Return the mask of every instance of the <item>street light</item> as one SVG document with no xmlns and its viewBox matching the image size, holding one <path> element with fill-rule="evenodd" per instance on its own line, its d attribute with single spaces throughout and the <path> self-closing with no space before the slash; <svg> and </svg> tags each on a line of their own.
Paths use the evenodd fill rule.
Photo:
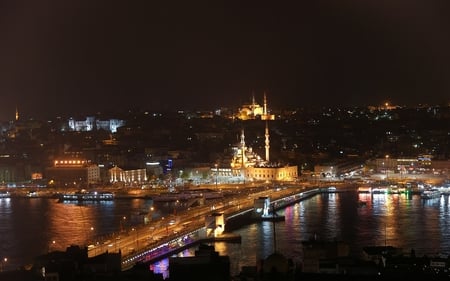
<svg viewBox="0 0 450 281">
<path fill-rule="evenodd" d="M 138 231 L 138 227 L 134 228 L 132 228 L 132 231 L 135 231 L 136 235 L 136 249 L 137 251 L 139 247 L 139 243 L 138 240 L 139 242 Z"/>
<path fill-rule="evenodd" d="M 123 216 L 121 221 L 120 219 L 120 232 L 125 232 L 126 225 L 125 224 L 126 220 L 126 216 L 124 216 Z"/>
<path fill-rule="evenodd" d="M 55 247 L 56 242 L 54 239 L 49 245 L 49 246 L 48 252 L 52 252 L 50 251 L 54 250 L 54 245 Z"/>
<path fill-rule="evenodd" d="M 154 212 L 154 208 L 152 205 L 149 209 L 149 211 L 144 217 L 144 224 L 148 224 L 148 223 L 152 222 L 153 212 Z"/>
<path fill-rule="evenodd" d="M 92 225 L 90 228 L 91 234 L 91 238 L 92 242 L 91 240 L 92 243 L 90 244 L 95 244 L 94 233 L 94 228 Z"/>
</svg>

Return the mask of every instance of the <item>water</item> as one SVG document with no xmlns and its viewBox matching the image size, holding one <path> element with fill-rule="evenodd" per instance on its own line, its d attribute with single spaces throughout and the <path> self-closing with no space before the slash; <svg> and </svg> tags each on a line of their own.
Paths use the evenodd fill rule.
<svg viewBox="0 0 450 281">
<path fill-rule="evenodd" d="M 9 199 L 0 199 L 0 257 L 3 261 L 4 257 L 8 259 L 5 269 L 12 269 L 32 263 L 34 257 L 55 250 L 65 250 L 68 245 L 86 245 L 87 242 L 92 241 L 97 237 L 117 232 L 124 228 L 131 227 L 142 222 L 143 218 L 137 214 L 148 209 L 152 204 L 151 200 L 134 199 L 130 200 L 122 200 L 76 204 L 58 203 L 56 199 L 34 198 L 11 198 Z M 165 211 L 165 209 L 155 211 L 155 215 Z"/>
<path fill-rule="evenodd" d="M 450 204 L 448 196 L 424 201 L 417 195 L 409 195 L 359 194 L 355 192 L 344 192 L 331 194 L 320 194 L 279 211 L 278 214 L 285 216 L 285 222 L 261 222 L 243 226 L 233 232 L 241 235 L 243 243 L 214 243 L 215 249 L 222 255 L 230 255 L 232 275 L 237 275 L 243 266 L 253 266 L 261 259 L 265 258 L 276 250 L 295 261 L 300 261 L 302 256 L 301 242 L 315 237 L 328 241 L 336 239 L 349 243 L 352 255 L 359 255 L 364 246 L 389 245 L 402 248 L 407 253 L 414 249 L 417 255 L 434 255 L 438 253 L 450 254 Z M 151 200 L 138 199 L 88 204 L 66 204 L 58 203 L 53 199 L 15 199 L 0 199 L 0 258 L 7 257 L 6 269 L 13 269 L 31 262 L 33 258 L 50 250 L 63 249 L 72 244 L 83 244 L 93 237 L 119 231 L 121 227 L 129 227 L 142 222 L 139 213 L 153 205 Z M 151 265 L 153 270 L 167 277 L 168 272 L 168 258 Z M 155 216 L 162 216 L 173 211 L 173 206 L 162 205 L 155 208 Z M 194 249 L 187 249 L 178 256 L 193 256 Z M 364 206 L 358 202 L 366 202 Z"/>
</svg>

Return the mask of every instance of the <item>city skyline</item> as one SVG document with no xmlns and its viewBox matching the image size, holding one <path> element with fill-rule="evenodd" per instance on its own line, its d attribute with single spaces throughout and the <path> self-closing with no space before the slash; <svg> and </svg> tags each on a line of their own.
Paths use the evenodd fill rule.
<svg viewBox="0 0 450 281">
<path fill-rule="evenodd" d="M 421 1 L 369 2 L 348 1 L 336 3 L 302 1 L 283 5 L 266 2 L 245 3 L 220 5 L 216 3 L 179 3 L 171 8 L 169 4 L 141 2 L 125 3 L 117 1 L 47 1 L 28 1 L 4 3 L 0 15 L 4 24 L 0 28 L 1 47 L 0 88 L 1 97 L 0 120 L 11 120 L 17 107 L 25 118 L 47 118 L 52 116 L 135 109 L 207 109 L 236 106 L 250 101 L 253 94 L 261 104 L 262 94 L 267 93 L 272 108 L 292 107 L 377 105 L 387 101 L 399 105 L 432 104 L 448 104 L 450 60 L 446 50 L 450 47 L 449 24 L 445 14 L 449 4 L 432 1 L 425 3 Z"/>
</svg>

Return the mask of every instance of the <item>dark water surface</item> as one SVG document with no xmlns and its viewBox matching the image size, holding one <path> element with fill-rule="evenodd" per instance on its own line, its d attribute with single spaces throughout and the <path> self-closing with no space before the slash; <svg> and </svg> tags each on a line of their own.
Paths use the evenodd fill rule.
<svg viewBox="0 0 450 281">
<path fill-rule="evenodd" d="M 450 222 L 449 199 L 447 195 L 425 201 L 418 195 L 394 194 L 361 194 L 350 192 L 320 194 L 279 211 L 278 214 L 285 216 L 285 221 L 273 223 L 267 221 L 244 225 L 232 232 L 242 235 L 242 244 L 215 243 L 215 248 L 220 254 L 230 256 L 232 274 L 236 275 L 243 266 L 254 266 L 258 260 L 265 258 L 273 252 L 275 248 L 289 258 L 299 261 L 302 256 L 301 242 L 314 237 L 328 241 L 336 239 L 349 243 L 352 254 L 359 255 L 364 246 L 385 245 L 400 247 L 408 254 L 413 248 L 417 255 L 434 255 L 438 253 L 450 254 Z M 149 209 L 153 202 L 145 199 L 117 200 L 111 202 L 75 204 L 59 203 L 54 199 L 34 198 L 0 199 L 0 259 L 8 258 L 5 269 L 12 269 L 31 263 L 34 257 L 52 250 L 63 250 L 71 244 L 85 245 L 86 241 L 96 237 L 119 231 L 125 227 L 130 227 L 143 221 L 141 213 Z M 153 270 L 167 276 L 168 258 L 152 265 Z M 155 207 L 155 216 L 162 216 L 173 211 L 172 206 L 162 206 Z M 178 255 L 193 255 L 194 249 L 188 249 Z"/>
</svg>

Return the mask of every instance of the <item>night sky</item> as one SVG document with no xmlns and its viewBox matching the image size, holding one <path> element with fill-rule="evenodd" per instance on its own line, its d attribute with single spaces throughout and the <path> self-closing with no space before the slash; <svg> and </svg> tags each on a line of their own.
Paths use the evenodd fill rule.
<svg viewBox="0 0 450 281">
<path fill-rule="evenodd" d="M 0 120 L 13 120 L 16 105 L 24 118 L 42 118 L 110 111 L 124 111 L 132 109 L 164 110 L 169 109 L 213 109 L 221 107 L 236 107 L 251 100 L 252 94 L 260 104 L 265 91 L 271 108 L 326 106 L 378 105 L 387 101 L 401 105 L 434 104 L 448 104 L 450 95 L 450 1 L 416 0 L 370 0 L 308 1 L 298 0 L 288 4 L 283 1 L 172 1 L 60 0 L 12 0 L 0 2 Z"/>
</svg>

